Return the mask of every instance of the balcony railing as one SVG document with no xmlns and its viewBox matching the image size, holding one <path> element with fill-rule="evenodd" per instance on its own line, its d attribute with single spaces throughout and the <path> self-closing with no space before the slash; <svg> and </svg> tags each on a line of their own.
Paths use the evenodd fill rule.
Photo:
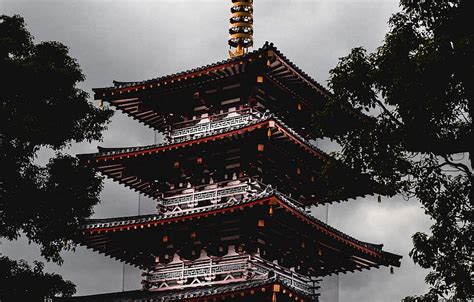
<svg viewBox="0 0 474 302">
<path fill-rule="evenodd" d="M 269 277 L 270 272 L 283 282 L 300 290 L 311 295 L 317 294 L 318 287 L 315 283 L 320 280 L 313 280 L 309 277 L 291 271 L 271 262 L 264 260 L 258 255 L 245 255 L 234 254 L 215 259 L 210 257 L 209 258 L 192 261 L 167 264 L 162 267 L 158 267 L 144 274 L 147 278 L 142 282 L 153 290 L 161 290 L 175 288 L 196 287 L 196 286 L 235 282 L 249 280 L 253 280 L 264 279 Z"/>
<path fill-rule="evenodd" d="M 234 185 L 230 185 L 222 187 L 218 187 L 214 189 L 203 190 L 190 193 L 182 194 L 175 196 L 161 199 L 160 201 L 162 205 L 167 207 L 176 206 L 180 206 L 184 204 L 188 205 L 192 205 L 200 201 L 207 200 L 211 200 L 219 198 L 227 197 L 239 194 L 242 194 L 250 190 L 250 184 L 246 182 L 245 183 Z"/>
<path fill-rule="evenodd" d="M 222 182 L 198 186 L 184 190 L 172 193 L 173 195 L 166 197 L 162 197 L 158 199 L 158 209 L 161 211 L 178 213 L 181 212 L 192 211 L 199 207 L 201 209 L 211 206 L 214 204 L 221 203 L 223 198 L 228 198 L 225 202 L 235 201 L 254 196 L 266 188 L 262 187 L 252 179 L 248 178 L 242 178 L 235 180 Z M 206 201 L 209 201 L 201 205 L 198 203 Z M 192 192 L 187 192 L 188 190 Z"/>
<path fill-rule="evenodd" d="M 150 274 L 147 279 L 148 282 L 169 282 L 174 280 L 179 283 L 183 283 L 183 279 L 190 278 L 202 278 L 213 279 L 219 274 L 242 273 L 248 270 L 249 262 L 249 256 L 233 256 L 217 260 L 210 258 L 203 260 L 197 260 L 189 263 L 183 262 L 179 264 L 170 264 L 154 273 Z"/>
<path fill-rule="evenodd" d="M 243 110 L 230 112 L 225 114 L 219 114 L 197 120 L 189 121 L 194 123 L 194 125 L 181 127 L 181 124 L 173 125 L 173 129 L 169 133 L 168 137 L 172 140 L 180 139 L 186 137 L 192 137 L 204 134 L 204 133 L 244 125 L 256 120 L 263 116 L 258 112 L 248 108 Z"/>
</svg>

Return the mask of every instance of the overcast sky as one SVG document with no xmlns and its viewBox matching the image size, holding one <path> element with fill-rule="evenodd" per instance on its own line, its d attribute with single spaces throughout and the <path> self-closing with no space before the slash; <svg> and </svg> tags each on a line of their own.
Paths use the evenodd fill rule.
<svg viewBox="0 0 474 302">
<path fill-rule="evenodd" d="M 87 78 L 81 87 L 92 94 L 91 87 L 111 86 L 112 80 L 127 81 L 143 80 L 201 66 L 227 58 L 227 35 L 230 0 L 202 1 L 170 0 L 138 1 L 100 1 L 84 0 L 80 1 L 0 0 L 0 14 L 20 14 L 25 18 L 29 31 L 35 36 L 35 42 L 54 40 L 59 41 L 70 47 L 70 54 L 77 59 Z M 329 70 L 335 66 L 338 58 L 347 54 L 352 47 L 363 46 L 372 51 L 378 46 L 388 28 L 387 21 L 390 15 L 398 10 L 398 1 L 388 0 L 359 1 L 315 0 L 255 0 L 254 9 L 255 47 L 261 47 L 265 41 L 271 41 L 291 60 L 325 86 Z M 322 301 L 336 301 L 335 285 L 339 282 L 339 301 L 400 301 L 404 296 L 424 293 L 426 289 L 423 279 L 427 272 L 414 265 L 408 255 L 412 246 L 411 235 L 417 231 L 426 231 L 429 227 L 429 221 L 416 201 L 405 201 L 400 198 L 385 199 L 378 204 L 375 197 L 367 197 L 329 206 L 329 223 L 340 230 L 363 241 L 384 244 L 384 250 L 403 255 L 402 266 L 391 275 L 388 268 L 384 268 L 342 275 L 338 281 L 333 278 L 323 283 Z M 47 264 L 47 269 L 61 274 L 76 283 L 78 295 L 117 291 L 122 290 L 122 264 L 79 246 L 75 252 L 64 253 L 64 265 Z M 153 143 L 153 131 L 116 112 L 100 146 L 133 146 Z M 101 204 L 95 208 L 95 217 L 106 217 L 137 214 L 138 195 L 111 181 L 106 181 Z M 0 252 L 16 259 L 41 260 L 37 246 L 28 244 L 25 239 L 14 242 L 2 242 Z M 125 290 L 139 288 L 139 271 L 126 266 Z M 98 143 L 75 145 L 69 152 L 73 154 L 96 151 Z M 155 208 L 152 201 L 142 198 L 141 203 L 142 213 L 150 213 Z M 44 150 L 39 157 L 39 162 L 47 160 L 50 153 Z M 314 212 L 321 217 L 325 216 L 325 208 L 319 208 Z"/>
</svg>

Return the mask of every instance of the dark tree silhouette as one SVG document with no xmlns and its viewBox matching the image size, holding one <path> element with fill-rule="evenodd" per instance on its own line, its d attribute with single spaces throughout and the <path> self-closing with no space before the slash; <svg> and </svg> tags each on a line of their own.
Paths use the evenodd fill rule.
<svg viewBox="0 0 474 302">
<path fill-rule="evenodd" d="M 0 261 L 0 281 L 1 285 L 0 290 L 0 297 L 2 297 L 2 301 L 44 301 L 44 297 L 52 297 L 60 292 L 64 296 L 70 296 L 75 293 L 75 286 L 69 281 L 64 281 L 60 275 L 43 272 L 43 264 L 35 261 L 35 265 L 32 269 L 24 260 L 16 261 L 11 260 L 4 256 L 0 256 Z M 3 274 L 4 271 L 8 273 Z"/>
<path fill-rule="evenodd" d="M 362 48 L 354 48 L 349 55 L 340 59 L 339 63 L 330 73 L 329 86 L 335 97 L 322 112 L 315 113 L 314 126 L 321 131 L 321 135 L 330 137 L 342 146 L 342 151 L 337 154 L 342 162 L 360 172 L 369 174 L 379 185 L 379 193 L 390 196 L 401 194 L 407 198 L 414 197 L 420 201 L 427 215 L 431 217 L 433 223 L 430 234 L 420 232 L 413 235 L 414 246 L 409 256 L 421 267 L 431 269 L 425 280 L 430 286 L 429 292 L 413 299 L 433 301 L 440 297 L 462 299 L 473 297 L 472 273 L 473 257 L 473 171 L 474 147 L 472 118 L 474 113 L 474 26 L 470 25 L 472 21 L 473 2 L 468 0 L 419 1 L 401 0 L 402 11 L 393 15 L 389 21 L 390 29 L 380 47 L 374 53 L 368 53 Z M 348 119 L 341 116 L 339 106 L 353 107 L 352 117 Z"/>
<path fill-rule="evenodd" d="M 93 206 L 99 202 L 99 194 L 102 188 L 102 180 L 92 169 L 79 165 L 77 159 L 60 151 L 76 142 L 99 140 L 111 116 L 111 111 L 98 109 L 88 102 L 88 94 L 76 86 L 85 78 L 76 60 L 69 56 L 67 47 L 58 42 L 44 42 L 34 45 L 32 37 L 25 27 L 24 19 L 19 16 L 1 16 L 0 18 L 0 69 L 2 76 L 2 92 L 0 96 L 0 236 L 13 241 L 23 234 L 31 241 L 40 245 L 42 255 L 49 261 L 61 263 L 60 250 L 75 248 L 70 240 L 80 223 L 92 214 Z M 42 273 L 42 264 L 36 263 L 33 270 L 23 262 L 15 262 L 4 256 L 0 258 L 1 273 L 0 300 L 30 301 L 43 299 L 57 294 L 70 295 L 74 292 L 74 286 L 57 275 Z M 49 148 L 57 151 L 45 167 L 34 162 L 40 148 Z"/>
</svg>

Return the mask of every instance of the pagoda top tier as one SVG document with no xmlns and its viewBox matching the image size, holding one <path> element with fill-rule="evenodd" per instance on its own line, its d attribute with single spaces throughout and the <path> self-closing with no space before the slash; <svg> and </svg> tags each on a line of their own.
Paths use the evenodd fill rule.
<svg viewBox="0 0 474 302">
<path fill-rule="evenodd" d="M 114 86 L 94 89 L 95 99 L 107 102 L 131 117 L 158 131 L 165 132 L 188 125 L 194 121 L 246 108 L 264 112 L 268 110 L 274 113 L 305 137 L 315 137 L 310 128 L 312 113 L 321 109 L 323 104 L 331 99 L 330 93 L 320 84 L 299 68 L 270 43 L 266 42 L 261 48 L 243 55 L 183 72 L 138 82 L 114 82 Z M 350 115 L 357 114 L 347 106 L 341 104 L 341 114 L 338 118 L 350 120 Z"/>
</svg>

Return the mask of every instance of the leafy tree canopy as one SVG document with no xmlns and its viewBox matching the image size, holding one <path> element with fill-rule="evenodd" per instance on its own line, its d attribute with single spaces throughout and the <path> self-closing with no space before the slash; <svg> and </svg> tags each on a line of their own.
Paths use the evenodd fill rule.
<svg viewBox="0 0 474 302">
<path fill-rule="evenodd" d="M 0 275 L 0 297 L 2 297 L 2 301 L 42 301 L 40 297 L 52 297 L 59 293 L 65 296 L 70 296 L 75 293 L 75 286 L 69 281 L 64 281 L 61 276 L 55 274 L 45 273 L 43 270 L 43 264 L 35 261 L 33 269 L 23 260 L 17 261 L 13 261 L 4 256 L 0 256 L 0 271 L 9 273 Z"/>
<path fill-rule="evenodd" d="M 88 94 L 76 86 L 84 80 L 84 76 L 76 60 L 69 56 L 67 47 L 58 42 L 43 42 L 35 45 L 22 17 L 1 15 L 0 20 L 0 68 L 2 75 L 2 92 L 0 96 L 0 165 L 1 169 L 0 190 L 0 236 L 11 240 L 16 239 L 23 234 L 31 241 L 40 245 L 42 254 L 46 259 L 61 263 L 60 250 L 73 248 L 70 239 L 80 223 L 92 214 L 93 206 L 99 202 L 99 194 L 102 188 L 102 179 L 89 168 L 81 166 L 76 158 L 60 152 L 73 143 L 102 139 L 101 133 L 105 128 L 111 116 L 111 111 L 98 109 L 88 102 Z M 22 288 L 37 281 L 45 286 L 39 291 L 33 291 L 38 299 L 56 294 L 69 295 L 75 291 L 73 285 L 58 276 L 43 273 L 41 263 L 32 269 L 23 262 L 13 262 L 2 256 L 0 263 L 5 280 L 0 283 L 0 288 L 10 287 L 8 291 L 20 293 Z M 34 163 L 40 148 L 51 148 L 57 152 L 44 167 Z M 4 291 L 0 291 L 0 299 L 7 299 Z M 37 280 L 30 282 L 20 281 L 23 275 L 29 280 Z M 26 296 L 30 302 L 32 296 Z M 21 295 L 17 295 L 16 300 L 20 299 Z"/>
<path fill-rule="evenodd" d="M 390 29 L 381 45 L 371 54 L 361 47 L 352 49 L 349 55 L 340 59 L 337 65 L 330 73 L 329 87 L 335 98 L 320 112 L 314 114 L 314 126 L 322 136 L 329 137 L 341 145 L 342 149 L 337 155 L 345 164 L 362 173 L 368 173 L 381 187 L 385 195 L 401 194 L 407 198 L 416 197 L 433 221 L 430 234 L 418 233 L 413 235 L 414 246 L 410 254 L 415 263 L 431 270 L 425 280 L 430 285 L 429 292 L 415 299 L 433 301 L 440 297 L 463 299 L 473 296 L 472 274 L 473 256 L 473 170 L 474 148 L 472 117 L 474 113 L 474 28 L 472 22 L 473 2 L 468 0 L 440 0 L 428 1 L 400 0 L 402 11 L 393 15 L 389 21 Z M 353 109 L 353 118 L 349 121 L 334 123 L 340 114 L 341 105 Z"/>
</svg>

